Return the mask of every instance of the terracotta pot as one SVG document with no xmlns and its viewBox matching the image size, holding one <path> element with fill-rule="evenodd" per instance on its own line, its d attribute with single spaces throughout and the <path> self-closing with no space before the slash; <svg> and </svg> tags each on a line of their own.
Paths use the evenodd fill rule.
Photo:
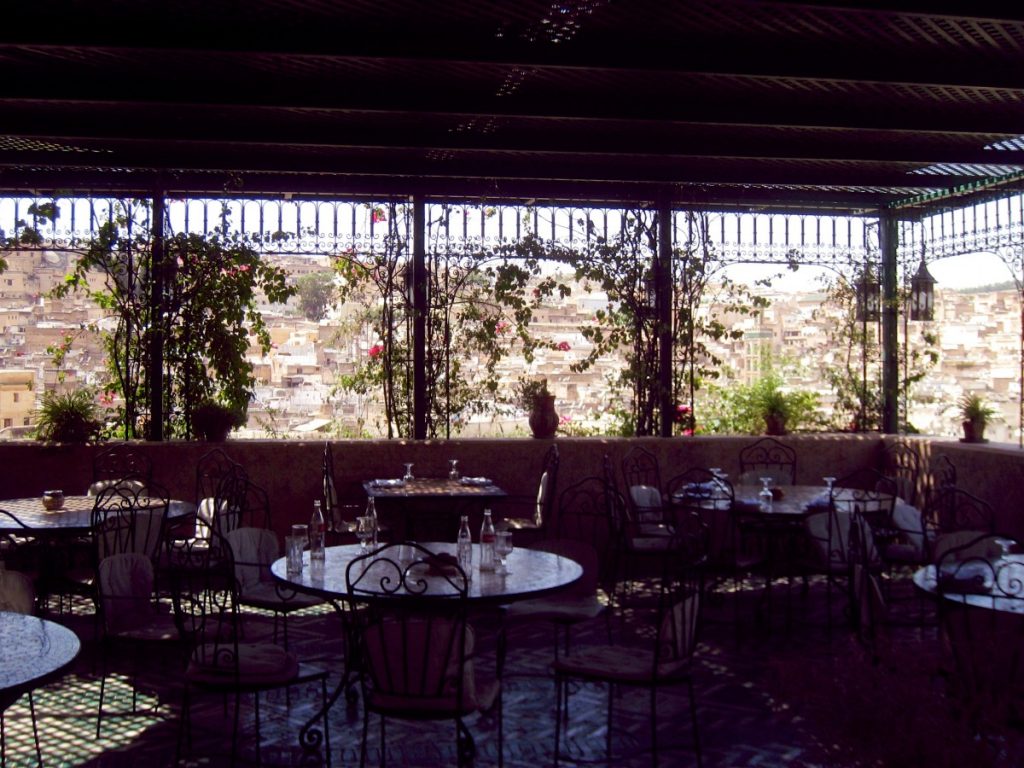
<svg viewBox="0 0 1024 768">
<path fill-rule="evenodd" d="M 550 439 L 554 437 L 559 423 L 559 418 L 554 407 L 555 395 L 538 395 L 534 401 L 534 407 L 529 416 L 529 424 L 534 438 Z"/>
<path fill-rule="evenodd" d="M 773 436 L 780 436 L 786 434 L 786 422 L 784 417 L 778 414 L 769 414 L 765 416 L 765 434 Z"/>
<path fill-rule="evenodd" d="M 964 442 L 972 443 L 985 442 L 984 436 L 985 422 L 978 420 L 964 420 L 962 423 L 964 434 Z"/>
</svg>

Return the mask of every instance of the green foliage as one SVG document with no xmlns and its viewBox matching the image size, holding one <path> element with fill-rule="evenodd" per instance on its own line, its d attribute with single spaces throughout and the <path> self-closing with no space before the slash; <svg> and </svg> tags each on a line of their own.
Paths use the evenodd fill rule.
<svg viewBox="0 0 1024 768">
<path fill-rule="evenodd" d="M 787 430 L 794 431 L 820 426 L 818 412 L 820 405 L 817 393 L 806 391 L 785 391 L 782 377 L 770 368 L 763 372 L 760 378 L 748 385 L 735 385 L 728 387 L 714 386 L 710 388 L 703 408 L 699 431 L 705 433 L 726 433 L 763 434 L 766 427 L 765 418 L 770 415 L 778 415 L 784 419 Z"/>
<path fill-rule="evenodd" d="M 964 420 L 985 424 L 995 415 L 996 411 L 986 403 L 982 396 L 976 393 L 964 393 L 958 401 L 958 405 L 961 416 Z"/>
<path fill-rule="evenodd" d="M 104 335 L 110 380 L 108 388 L 122 395 L 124 404 L 119 415 L 125 439 L 143 436 L 146 421 L 144 412 L 150 394 L 150 356 L 156 344 L 163 350 L 164 433 L 171 437 L 192 437 L 191 411 L 182 405 L 216 399 L 241 414 L 247 409 L 254 381 L 251 364 L 246 360 L 252 334 L 264 355 L 270 350 L 270 336 L 256 304 L 260 292 L 272 303 L 284 302 L 294 293 L 283 271 L 266 263 L 247 239 L 215 230 L 209 237 L 183 233 L 165 237 L 163 263 L 154 263 L 152 235 L 145 223 L 146 202 L 126 202 L 115 220 L 103 224 L 62 284 L 53 291 L 58 297 L 79 290 L 116 318 L 116 328 Z M 165 308 L 159 318 L 153 317 L 150 298 L 158 272 L 165 284 Z"/>
<path fill-rule="evenodd" d="M 313 321 L 319 321 L 325 317 L 328 309 L 332 306 L 335 294 L 334 275 L 330 272 L 313 272 L 301 276 L 295 281 L 300 310 L 307 319 Z"/>
<path fill-rule="evenodd" d="M 243 426 L 246 421 L 244 412 L 237 409 L 212 400 L 204 400 L 192 409 L 191 416 L 191 424 L 194 435 L 209 441 L 219 441 L 224 439 L 231 429 Z"/>
<path fill-rule="evenodd" d="M 37 439 L 51 442 L 84 443 L 98 436 L 103 426 L 100 410 L 95 401 L 93 391 L 83 388 L 63 393 L 48 391 L 43 394 L 40 407 L 37 412 L 35 434 Z"/>
<path fill-rule="evenodd" d="M 517 398 L 520 405 L 523 409 L 528 411 L 534 409 L 538 397 L 549 396 L 546 379 L 532 380 L 520 377 L 516 386 Z"/>
</svg>

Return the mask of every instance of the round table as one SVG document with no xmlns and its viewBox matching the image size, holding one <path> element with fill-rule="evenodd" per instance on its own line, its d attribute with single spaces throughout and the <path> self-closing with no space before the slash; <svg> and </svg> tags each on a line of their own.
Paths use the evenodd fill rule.
<svg viewBox="0 0 1024 768">
<path fill-rule="evenodd" d="M 57 623 L 29 615 L 3 611 L 0 615 L 0 710 L 4 709 L 25 693 L 44 684 L 61 673 L 74 661 L 80 650 L 80 641 L 73 631 Z"/>
<path fill-rule="evenodd" d="M 40 496 L 5 500 L 0 501 L 0 509 L 13 515 L 17 522 L 6 515 L 0 515 L 0 533 L 41 536 L 77 536 L 86 535 L 91 531 L 92 513 L 97 497 L 84 495 L 66 496 L 63 506 L 56 510 L 46 510 Z M 170 500 L 166 516 L 169 521 L 194 515 L 196 508 L 194 503 L 180 500 Z M 164 505 L 164 500 L 158 497 L 139 497 L 140 505 L 156 507 Z"/>
<path fill-rule="evenodd" d="M 471 572 L 467 599 L 475 603 L 500 604 L 537 597 L 567 587 L 578 580 L 583 574 L 582 566 L 571 559 L 543 551 L 516 547 L 507 559 L 507 575 L 480 571 L 478 565 L 480 558 L 479 545 L 474 545 L 474 566 Z M 309 562 L 309 552 L 303 554 L 303 573 L 290 577 L 286 570 L 286 558 L 280 558 L 272 564 L 271 570 L 275 578 L 296 590 L 335 600 L 347 598 L 346 569 L 349 563 L 364 553 L 358 544 L 327 547 L 323 578 L 314 578 Z M 429 542 L 421 545 L 433 552 L 455 555 L 456 544 L 444 542 Z"/>
</svg>

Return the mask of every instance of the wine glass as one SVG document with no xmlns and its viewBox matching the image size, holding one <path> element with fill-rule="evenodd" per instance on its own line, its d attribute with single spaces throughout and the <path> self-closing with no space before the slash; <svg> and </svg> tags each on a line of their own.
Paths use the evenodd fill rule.
<svg viewBox="0 0 1024 768">
<path fill-rule="evenodd" d="M 407 482 L 413 480 L 414 476 L 412 472 L 413 463 L 404 463 L 405 473 L 402 479 Z"/>
<path fill-rule="evenodd" d="M 760 508 L 762 512 L 772 512 L 773 496 L 771 489 L 772 477 L 762 477 L 758 479 L 762 482 L 762 488 L 758 495 Z"/>
<path fill-rule="evenodd" d="M 826 476 L 822 478 L 826 485 L 827 490 L 830 496 L 832 491 L 834 482 L 835 482 L 836 478 L 832 476 Z"/>
<path fill-rule="evenodd" d="M 507 559 L 513 550 L 512 531 L 503 530 L 496 533 L 495 546 L 495 553 L 499 559 L 499 567 L 498 572 L 503 575 L 507 574 L 508 570 L 506 564 Z"/>
<path fill-rule="evenodd" d="M 450 480 L 458 480 L 460 476 L 457 466 L 459 461 L 456 459 L 450 459 L 449 462 L 450 469 L 448 475 Z"/>
<path fill-rule="evenodd" d="M 373 516 L 359 516 L 357 519 L 356 535 L 359 541 L 362 554 L 368 552 L 368 542 L 372 539 L 375 529 L 375 522 Z"/>
</svg>

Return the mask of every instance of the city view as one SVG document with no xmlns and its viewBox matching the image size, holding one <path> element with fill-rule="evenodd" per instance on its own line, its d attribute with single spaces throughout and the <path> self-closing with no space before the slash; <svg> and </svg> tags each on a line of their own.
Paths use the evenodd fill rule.
<svg viewBox="0 0 1024 768">
<path fill-rule="evenodd" d="M 384 414 L 380 393 L 347 391 L 341 383 L 367 362 L 378 342 L 371 328 L 358 320 L 357 308 L 345 302 L 329 306 L 322 321 L 305 318 L 295 297 L 286 304 L 261 305 L 273 346 L 265 357 L 253 343 L 249 356 L 257 381 L 246 424 L 233 438 L 382 436 Z M 0 420 L 2 440 L 31 436 L 39 397 L 47 390 L 94 386 L 101 405 L 115 405 L 110 394 L 103 392 L 105 357 L 98 333 L 111 327 L 111 320 L 84 295 L 50 296 L 71 268 L 75 254 L 60 251 L 30 250 L 9 253 L 7 270 L 0 275 Z M 936 335 L 937 362 L 911 391 L 906 420 L 920 433 L 953 437 L 961 434 L 956 402 L 965 391 L 980 392 L 998 412 L 988 434 L 995 441 L 1018 440 L 1020 305 L 1014 285 L 1007 280 L 961 289 L 940 279 L 935 298 L 935 320 L 929 324 L 900 322 L 900 343 L 908 332 L 912 351 L 925 330 Z M 606 434 L 615 429 L 614 415 L 623 395 L 611 383 L 624 364 L 622 356 L 604 356 L 582 374 L 570 369 L 589 352 L 589 343 L 579 329 L 608 301 L 604 293 L 575 288 L 565 300 L 546 302 L 535 314 L 530 331 L 550 343 L 529 363 L 513 353 L 499 361 L 500 398 L 483 412 L 464 415 L 454 425 L 453 436 L 528 436 L 527 416 L 510 395 L 519 378 L 546 378 L 561 419 L 560 435 Z M 721 360 L 721 380 L 694 395 L 697 433 L 707 430 L 701 419 L 717 389 L 751 382 L 761 375 L 766 354 L 784 374 L 786 387 L 818 393 L 822 423 L 832 423 L 835 395 L 822 373 L 844 353 L 830 342 L 837 316 L 828 311 L 824 287 L 819 280 L 805 279 L 801 283 L 750 288 L 770 302 L 765 310 L 744 316 L 721 315 L 726 327 L 741 332 L 736 339 L 710 343 L 710 351 Z M 271 256 L 293 281 L 310 274 L 334 275 L 328 256 Z M 473 360 L 468 361 L 463 375 L 473 377 Z M 706 312 L 721 312 L 713 304 L 702 308 Z M 63 350 L 60 362 L 55 362 L 54 350 Z"/>
</svg>

